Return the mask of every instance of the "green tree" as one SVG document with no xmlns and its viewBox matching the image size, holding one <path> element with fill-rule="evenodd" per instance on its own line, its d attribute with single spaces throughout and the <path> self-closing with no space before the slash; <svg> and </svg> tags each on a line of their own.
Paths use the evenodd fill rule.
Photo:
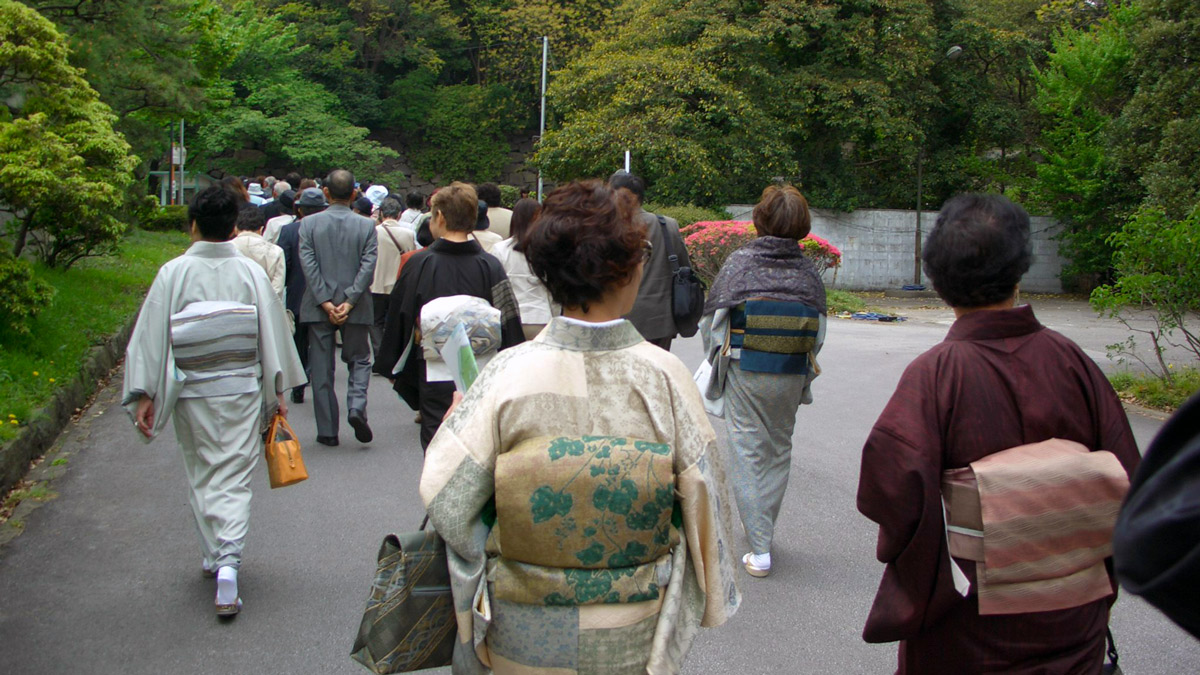
<svg viewBox="0 0 1200 675">
<path fill-rule="evenodd" d="M 43 261 L 52 266 L 68 267 L 81 258 L 110 251 L 126 227 L 119 217 L 137 160 L 124 138 L 112 128 L 117 118 L 84 79 L 82 71 L 70 64 L 67 41 L 51 22 L 20 2 L 0 0 L 0 100 L 6 102 L 0 108 L 0 208 L 13 216 L 6 226 L 13 240 L 13 255 L 20 255 L 30 243 Z"/>
<path fill-rule="evenodd" d="M 1116 155 L 1123 168 L 1138 175 L 1149 205 L 1161 209 L 1168 217 L 1178 220 L 1188 217 L 1200 197 L 1200 89 L 1197 85 L 1197 64 L 1200 60 L 1200 3 L 1183 0 L 1141 0 L 1141 19 L 1132 38 L 1132 57 L 1130 65 L 1135 86 L 1114 127 Z"/>
<path fill-rule="evenodd" d="M 34 7 L 69 37 L 71 63 L 85 71 L 85 76 L 104 102 L 117 114 L 116 129 L 123 134 L 137 154 L 150 161 L 161 154 L 168 143 L 164 128 L 173 121 L 196 114 L 206 104 L 205 87 L 207 73 L 192 58 L 192 47 L 198 37 L 189 19 L 192 0 L 75 0 L 65 3 L 59 0 L 28 0 L 25 4 Z"/>
<path fill-rule="evenodd" d="M 1136 208 L 1144 193 L 1133 166 L 1120 164 L 1113 149 L 1123 144 L 1115 124 L 1130 98 L 1134 84 L 1130 66 L 1135 51 L 1130 35 L 1141 22 L 1139 9 L 1132 5 L 1117 6 L 1109 18 L 1081 28 L 1066 28 L 1053 38 L 1053 47 L 1046 67 L 1037 73 L 1037 92 L 1035 103 L 1043 119 L 1040 147 L 1043 160 L 1037 167 L 1037 178 L 1031 188 L 1031 197 L 1064 225 L 1062 252 L 1069 260 L 1063 277 L 1087 288 L 1111 280 L 1113 248 L 1110 239 Z"/>
<path fill-rule="evenodd" d="M 1154 363 L 1141 362 L 1167 382 L 1172 381 L 1172 372 L 1162 357 L 1167 346 L 1185 347 L 1200 361 L 1200 264 L 1196 256 L 1200 246 L 1200 203 L 1183 219 L 1172 219 L 1160 207 L 1145 207 L 1109 238 L 1115 250 L 1116 282 L 1098 288 L 1092 293 L 1091 304 L 1099 311 L 1122 322 L 1133 333 L 1142 335 L 1151 341 Z M 1135 336 L 1126 341 L 1108 346 L 1111 353 L 1138 360 Z M 1134 311 L 1147 308 L 1151 323 L 1147 328 L 1143 322 L 1133 324 Z"/>
<path fill-rule="evenodd" d="M 656 200 L 708 204 L 753 199 L 775 175 L 798 180 L 817 205 L 846 208 L 891 198 L 877 178 L 895 174 L 910 163 L 920 130 L 913 107 L 930 91 L 925 76 L 933 61 L 935 40 L 929 4 L 918 0 L 810 3 L 673 0 L 646 0 L 625 5 L 616 12 L 609 35 L 560 72 L 550 90 L 558 124 L 541 142 L 536 160 L 555 179 L 604 175 L 620 164 L 620 151 L 631 148 Z"/>
<path fill-rule="evenodd" d="M 376 170 L 385 159 L 395 156 L 395 152 L 367 138 L 370 130 L 349 123 L 338 98 L 319 84 L 307 79 L 291 62 L 306 51 L 296 46 L 295 28 L 259 10 L 254 3 L 238 0 L 231 2 L 205 2 L 195 10 L 193 21 L 203 26 L 198 32 L 206 36 L 196 44 L 196 61 L 215 63 L 218 74 L 208 89 L 211 110 L 201 118 L 193 133 L 193 149 L 214 166 L 233 172 L 249 172 L 265 164 L 282 164 L 312 175 L 338 166 L 362 173 Z"/>
</svg>

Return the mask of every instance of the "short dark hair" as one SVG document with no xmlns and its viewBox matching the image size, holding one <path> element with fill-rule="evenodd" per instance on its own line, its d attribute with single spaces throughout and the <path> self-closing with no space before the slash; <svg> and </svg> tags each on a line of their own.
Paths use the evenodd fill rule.
<svg viewBox="0 0 1200 675">
<path fill-rule="evenodd" d="M 424 207 L 425 202 L 425 198 L 422 193 L 415 191 L 410 191 L 405 198 L 405 207 L 413 209 L 420 209 Z"/>
<path fill-rule="evenodd" d="M 628 280 L 643 259 L 644 232 L 632 222 L 636 204 L 631 196 L 595 180 L 570 183 L 555 190 L 547 196 L 535 228 L 527 236 L 525 254 L 533 272 L 546 286 L 554 300 L 565 307 L 581 307 L 586 311 L 590 303 L 601 300 L 611 288 Z"/>
<path fill-rule="evenodd" d="M 400 215 L 403 210 L 399 201 L 391 197 L 387 197 L 380 203 L 379 212 L 384 219 L 394 219 Z"/>
<path fill-rule="evenodd" d="M 807 236 L 811 230 L 811 215 L 807 201 L 797 189 L 790 185 L 770 185 L 763 190 L 760 200 L 754 208 L 752 217 L 755 228 L 759 236 L 772 236 L 800 240 Z"/>
<path fill-rule="evenodd" d="M 429 247 L 435 240 L 431 232 L 430 225 L 432 218 L 431 214 L 425 214 L 422 218 L 418 220 L 418 224 L 416 234 L 416 243 L 422 247 Z"/>
<path fill-rule="evenodd" d="M 364 216 L 371 216 L 374 208 L 374 206 L 370 199 L 364 196 L 355 200 L 352 205 L 352 210 Z"/>
<path fill-rule="evenodd" d="M 194 223 L 202 238 L 209 241 L 227 241 L 233 232 L 239 213 L 238 198 L 223 184 L 204 189 L 196 194 L 188 208 L 188 220 Z"/>
<path fill-rule="evenodd" d="M 639 203 L 644 202 L 645 196 L 645 183 L 643 179 L 636 175 L 624 170 L 618 170 L 608 179 L 608 186 L 614 190 L 625 189 L 635 195 Z"/>
<path fill-rule="evenodd" d="M 1030 220 L 1026 210 L 1002 195 L 968 193 L 953 197 L 943 205 L 933 230 L 926 239 L 923 255 L 925 270 L 940 297 L 952 307 L 971 308 L 996 304 L 1012 296 L 1018 283 L 1031 264 Z"/>
<path fill-rule="evenodd" d="M 329 194 L 332 199 L 341 200 L 348 200 L 353 196 L 355 189 L 355 180 L 353 175 L 350 171 L 343 169 L 335 169 L 329 173 L 325 180 L 324 187 L 329 190 Z"/>
<path fill-rule="evenodd" d="M 243 182 L 239 177 L 232 175 L 226 175 L 221 179 L 221 183 L 225 188 L 233 193 L 236 197 L 242 201 L 249 202 L 249 194 Z"/>
<path fill-rule="evenodd" d="M 298 172 L 292 171 L 286 175 L 285 179 L 293 189 L 299 189 L 299 185 L 303 178 Z"/>
<path fill-rule="evenodd" d="M 541 204 L 535 200 L 527 198 L 522 198 L 515 203 L 510 223 L 510 236 L 514 241 L 513 250 L 524 251 L 525 241 L 532 224 L 538 217 L 541 211 Z"/>
<path fill-rule="evenodd" d="M 499 207 L 501 204 L 501 192 L 498 186 L 494 183 L 489 182 L 476 186 L 477 197 L 485 202 L 488 207 Z"/>
<path fill-rule="evenodd" d="M 257 231 L 263 228 L 265 224 L 265 219 L 262 211 L 258 208 L 240 208 L 238 214 L 236 222 L 236 226 L 239 231 Z"/>
<path fill-rule="evenodd" d="M 478 211 L 478 199 L 475 189 L 469 184 L 456 181 L 438 190 L 431 199 L 431 208 L 434 215 L 440 213 L 444 216 L 447 230 L 463 232 L 473 232 L 476 226 Z"/>
</svg>

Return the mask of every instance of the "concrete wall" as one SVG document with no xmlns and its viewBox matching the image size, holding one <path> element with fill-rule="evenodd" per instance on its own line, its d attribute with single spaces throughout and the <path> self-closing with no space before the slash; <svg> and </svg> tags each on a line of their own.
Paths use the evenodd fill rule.
<svg viewBox="0 0 1200 675">
<path fill-rule="evenodd" d="M 860 209 L 851 213 L 814 209 L 812 232 L 828 240 L 842 251 L 843 263 L 841 269 L 828 271 L 824 281 L 832 287 L 849 290 L 875 290 L 898 289 L 913 282 L 915 212 L 904 210 Z M 1021 283 L 1022 291 L 1041 293 L 1061 293 L 1063 289 L 1059 277 L 1063 264 L 1055 237 L 1062 227 L 1050 217 L 1032 217 L 1031 222 L 1033 250 L 1033 264 Z M 735 205 L 726 208 L 732 219 L 751 220 L 752 205 Z M 922 212 L 922 232 L 927 234 L 936 223 L 937 211 Z M 929 279 L 922 274 L 922 283 L 932 289 Z"/>
</svg>

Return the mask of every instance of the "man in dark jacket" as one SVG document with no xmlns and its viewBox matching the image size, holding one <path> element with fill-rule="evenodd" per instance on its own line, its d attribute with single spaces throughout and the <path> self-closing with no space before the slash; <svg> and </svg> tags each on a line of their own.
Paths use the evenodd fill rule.
<svg viewBox="0 0 1200 675">
<path fill-rule="evenodd" d="M 641 178 L 622 169 L 613 174 L 608 182 L 612 189 L 626 189 L 636 197 L 639 208 L 634 220 L 645 228 L 645 237 L 652 245 L 651 258 L 645 263 L 641 283 L 633 309 L 625 318 L 630 321 L 647 341 L 665 350 L 670 351 L 671 342 L 678 333 L 672 310 L 673 280 L 674 271 L 670 262 L 665 237 L 669 237 L 671 246 L 680 267 L 690 266 L 690 261 L 676 220 L 649 212 L 642 207 L 646 185 Z"/>
<path fill-rule="evenodd" d="M 428 247 L 417 252 L 404 264 L 390 297 L 385 329 L 374 371 L 391 379 L 395 390 L 410 407 L 420 412 L 421 422 L 420 440 L 423 449 L 429 445 L 453 399 L 455 388 L 453 382 L 428 380 L 422 349 L 414 338 L 420 322 L 422 308 L 431 300 L 456 295 L 469 295 L 483 299 L 501 312 L 501 349 L 524 342 L 519 311 L 510 283 L 499 260 L 483 251 L 479 242 L 471 236 L 476 226 L 479 201 L 472 186 L 456 182 L 436 192 L 432 200 L 430 228 L 436 239 Z"/>
<path fill-rule="evenodd" d="M 285 306 L 292 319 L 295 327 L 293 337 L 306 377 L 309 373 L 308 356 L 308 331 L 299 326 L 300 305 L 306 285 L 299 257 L 299 230 L 302 219 L 307 215 L 317 214 L 328 207 L 323 194 L 318 188 L 307 188 L 294 201 L 293 207 L 297 215 L 297 219 L 281 228 L 276 243 L 283 249 L 285 265 Z M 292 389 L 292 403 L 303 403 L 305 396 L 305 384 Z"/>
</svg>

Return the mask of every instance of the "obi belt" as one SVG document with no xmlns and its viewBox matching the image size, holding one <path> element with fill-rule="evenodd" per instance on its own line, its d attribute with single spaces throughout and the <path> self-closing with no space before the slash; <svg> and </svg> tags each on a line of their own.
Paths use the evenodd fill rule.
<svg viewBox="0 0 1200 675">
<path fill-rule="evenodd" d="M 259 392 L 261 369 L 258 351 L 258 319 L 256 306 L 228 301 L 201 301 L 189 304 L 170 318 L 171 341 L 176 368 L 185 376 L 181 398 L 202 398 Z"/>
<path fill-rule="evenodd" d="M 942 485 L 950 556 L 975 561 L 980 615 L 1011 614 L 1057 610 L 1080 606 L 1110 595 L 1113 591 L 1103 560 L 1111 556 L 1113 531 L 1120 506 L 1129 486 L 1128 476 L 1117 458 L 1108 451 L 1091 451 L 1078 443 L 1057 438 L 992 454 L 964 467 L 943 472 Z"/>
<path fill-rule="evenodd" d="M 742 371 L 784 374 L 808 374 L 810 369 L 815 366 L 813 354 L 820 325 L 820 314 L 815 309 L 797 302 L 758 299 L 749 300 L 732 308 L 730 319 L 730 336 L 731 358 L 739 360 Z"/>
<path fill-rule="evenodd" d="M 573 606 L 606 603 L 629 603 L 657 600 L 670 578 L 672 549 L 680 541 L 681 513 L 676 503 L 672 450 L 668 444 L 614 436 L 582 436 L 574 437 L 541 437 L 525 440 L 498 457 L 495 470 L 495 522 L 488 541 L 488 578 L 494 598 L 532 605 Z"/>
</svg>

